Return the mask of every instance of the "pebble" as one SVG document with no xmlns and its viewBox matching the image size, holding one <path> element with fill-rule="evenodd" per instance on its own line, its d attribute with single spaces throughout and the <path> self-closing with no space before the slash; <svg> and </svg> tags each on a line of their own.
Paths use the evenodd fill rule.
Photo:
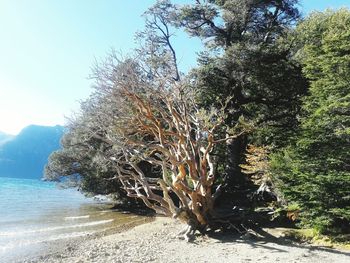
<svg viewBox="0 0 350 263">
<path fill-rule="evenodd" d="M 261 263 L 276 262 L 292 262 L 305 263 L 312 262 L 313 256 L 310 256 L 309 248 L 302 245 L 297 246 L 291 245 L 291 246 L 272 243 L 267 241 L 261 242 L 241 239 L 237 241 L 228 242 L 224 242 L 219 239 L 212 239 L 208 237 L 197 237 L 194 243 L 188 243 L 176 238 L 176 234 L 184 227 L 173 221 L 170 221 L 157 226 L 165 228 L 154 232 L 143 230 L 141 235 L 134 231 L 126 233 L 109 236 L 98 239 L 89 239 L 84 242 L 74 244 L 69 246 L 60 254 L 48 255 L 37 261 L 29 261 L 27 262 L 44 263 L 82 263 L 88 262 L 103 263 L 107 262 L 116 263 L 140 262 L 169 263 L 178 263 L 208 262 L 212 263 L 231 262 L 257 262 Z M 312 250 L 320 258 L 324 257 L 324 261 L 319 260 L 318 263 L 329 262 L 335 262 L 339 263 L 348 262 L 348 257 L 340 253 L 328 254 L 324 251 L 320 250 Z"/>
</svg>

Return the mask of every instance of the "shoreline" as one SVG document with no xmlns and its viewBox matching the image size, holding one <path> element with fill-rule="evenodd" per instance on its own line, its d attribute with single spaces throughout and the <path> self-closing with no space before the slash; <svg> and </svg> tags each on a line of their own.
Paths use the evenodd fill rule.
<svg viewBox="0 0 350 263">
<path fill-rule="evenodd" d="M 350 252 L 307 244 L 293 242 L 277 235 L 269 237 L 263 237 L 248 235 L 240 236 L 228 233 L 215 233 L 210 236 L 198 236 L 194 242 L 189 243 L 176 237 L 177 233 L 185 226 L 171 218 L 157 217 L 155 219 L 133 227 L 121 232 L 97 235 L 80 240 L 71 240 L 70 245 L 62 244 L 54 250 L 43 251 L 43 254 L 16 262 L 35 263 L 62 262 L 73 263 L 94 262 L 98 263 L 111 262 L 118 262 L 122 263 L 129 262 L 183 262 L 189 263 L 194 262 L 198 263 L 205 262 L 215 263 L 230 262 L 295 262 L 301 263 L 312 262 L 350 262 Z"/>
<path fill-rule="evenodd" d="M 94 240 L 98 241 L 99 240 L 106 236 L 115 235 L 125 232 L 139 225 L 149 223 L 155 220 L 153 216 L 147 216 L 145 215 L 136 220 L 105 229 L 101 231 L 97 229 L 95 232 L 86 234 L 86 235 L 64 239 L 60 239 L 49 241 L 41 242 L 33 246 L 29 249 L 24 249 L 15 255 L 7 255 L 1 258 L 0 261 L 1 263 L 5 263 L 36 262 L 43 262 L 44 259 L 51 259 L 47 262 L 62 262 L 56 259 L 60 257 L 61 254 L 67 255 L 71 252 L 79 249 L 81 245 Z"/>
</svg>

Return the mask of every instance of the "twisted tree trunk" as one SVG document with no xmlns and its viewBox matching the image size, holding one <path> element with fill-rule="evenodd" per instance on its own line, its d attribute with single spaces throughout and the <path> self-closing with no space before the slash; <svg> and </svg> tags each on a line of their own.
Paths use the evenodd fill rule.
<svg viewBox="0 0 350 263">
<path fill-rule="evenodd" d="M 153 87 L 143 87 L 145 94 L 139 94 L 131 90 L 132 83 L 126 83 L 122 87 L 121 97 L 124 98 L 123 113 L 117 129 L 120 143 L 123 153 L 120 157 L 116 159 L 118 176 L 128 196 L 142 199 L 146 205 L 158 213 L 177 218 L 185 222 L 189 226 L 184 233 L 188 240 L 194 230 L 203 230 L 210 226 L 215 217 L 214 208 L 214 202 L 217 195 L 213 188 L 215 180 L 214 164 L 211 158 L 211 153 L 215 145 L 236 138 L 242 134 L 235 135 L 225 138 L 218 138 L 216 131 L 223 125 L 224 117 L 224 111 L 206 112 L 200 112 L 190 95 L 185 93 L 186 86 L 173 81 L 171 90 L 160 85 L 157 89 Z M 138 165 L 140 160 L 148 162 L 162 171 L 162 176 L 157 180 L 148 177 Z"/>
</svg>

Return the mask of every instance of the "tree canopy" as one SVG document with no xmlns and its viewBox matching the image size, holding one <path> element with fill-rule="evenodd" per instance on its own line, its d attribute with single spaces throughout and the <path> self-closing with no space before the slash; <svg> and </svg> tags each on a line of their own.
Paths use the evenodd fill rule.
<svg viewBox="0 0 350 263">
<path fill-rule="evenodd" d="M 143 201 L 146 206 L 159 213 L 181 219 L 189 225 L 184 237 L 190 238 L 195 230 L 205 231 L 225 224 L 236 229 L 244 223 L 257 219 L 257 206 L 269 206 L 269 211 L 286 204 L 297 204 L 300 211 L 290 217 L 325 232 L 349 231 L 349 121 L 349 37 L 350 15 L 347 9 L 313 14 L 302 22 L 297 6 L 298 0 L 197 0 L 185 5 L 176 5 L 167 0 L 161 0 L 145 12 L 145 28 L 135 35 L 140 46 L 134 53 L 124 58 L 113 52 L 93 69 L 94 91 L 88 100 L 81 104 L 81 112 L 70 121 L 67 132 L 62 141 L 63 149 L 52 154 L 46 169 L 46 179 L 57 180 L 66 175 L 78 181 L 82 190 L 94 193 L 113 193 L 124 202 L 135 198 Z M 198 55 L 198 65 L 187 74 L 182 73 L 178 67 L 176 53 L 171 40 L 175 29 L 186 31 L 191 37 L 199 37 L 205 44 L 206 50 Z"/>
<path fill-rule="evenodd" d="M 321 232 L 334 231 L 338 232 L 349 231 L 350 213 L 349 215 L 350 201 L 349 197 L 350 177 L 349 163 L 350 159 L 349 147 L 350 143 L 349 131 L 350 121 L 350 89 L 349 85 L 350 61 L 349 51 L 350 29 L 350 10 L 343 9 L 338 11 L 328 11 L 324 13 L 314 13 L 297 27 L 298 39 L 303 44 L 298 57 L 303 65 L 303 71 L 311 84 L 308 95 L 303 100 L 303 113 L 300 130 L 295 144 L 284 157 L 283 164 L 276 165 L 282 170 L 276 172 L 281 174 L 283 188 L 287 199 L 297 202 L 302 209 L 303 223 L 318 228 Z"/>
</svg>

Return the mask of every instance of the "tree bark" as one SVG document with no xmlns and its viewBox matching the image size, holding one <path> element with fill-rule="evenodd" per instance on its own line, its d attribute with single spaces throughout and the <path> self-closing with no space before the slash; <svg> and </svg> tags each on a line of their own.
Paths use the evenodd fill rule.
<svg viewBox="0 0 350 263">
<path fill-rule="evenodd" d="M 245 154 L 247 145 L 247 135 L 242 135 L 235 139 L 230 140 L 226 142 L 227 158 L 226 175 L 225 175 L 223 187 L 221 196 L 218 197 L 216 201 L 216 211 L 231 211 L 235 207 L 238 209 L 243 209 L 251 207 L 253 203 L 249 197 L 256 189 L 256 186 L 246 176 L 242 171 L 240 166 L 243 162 L 245 158 Z"/>
<path fill-rule="evenodd" d="M 226 144 L 227 150 L 227 162 L 226 171 L 225 184 L 227 188 L 232 189 L 236 188 L 240 186 L 246 182 L 246 178 L 241 171 L 240 165 L 244 157 L 244 153 L 247 145 L 246 140 L 246 135 L 242 135 L 237 138 L 232 139 L 228 140 Z"/>
</svg>

